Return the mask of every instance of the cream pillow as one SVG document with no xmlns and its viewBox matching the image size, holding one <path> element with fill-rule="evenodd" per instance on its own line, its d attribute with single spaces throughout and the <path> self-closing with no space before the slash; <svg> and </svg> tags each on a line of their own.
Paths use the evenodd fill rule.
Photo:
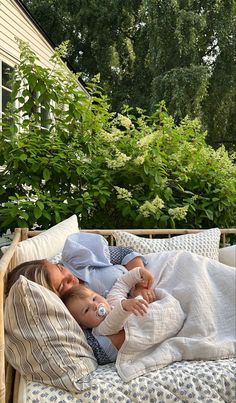
<svg viewBox="0 0 236 403">
<path fill-rule="evenodd" d="M 29 239 L 23 241 L 18 244 L 16 248 L 16 265 L 28 261 L 38 259 L 43 259 L 45 258 L 50 259 L 62 251 L 66 238 L 70 235 L 79 231 L 78 224 L 77 216 L 74 215 L 69 218 L 59 223 L 38 235 Z M 2 248 L 3 253 L 6 251 L 7 247 Z"/>
<path fill-rule="evenodd" d="M 87 343 L 84 333 L 58 296 L 51 291 L 29 280 L 22 276 L 20 277 L 11 289 L 6 301 L 5 308 L 5 351 L 6 357 L 10 364 L 20 372 L 27 380 L 39 382 L 68 390 L 70 392 L 78 392 L 89 386 L 89 374 L 97 368 L 97 363 L 91 349 Z"/>
<path fill-rule="evenodd" d="M 219 261 L 224 264 L 229 266 L 236 267 L 236 245 L 232 245 L 232 246 L 221 248 L 219 250 Z"/>
<path fill-rule="evenodd" d="M 154 239 L 144 238 L 122 231 L 114 231 L 112 234 L 116 241 L 116 246 L 122 246 L 129 247 L 138 252 L 144 254 L 159 252 L 163 251 L 180 250 L 184 250 L 188 251 L 204 256 L 217 260 L 219 260 L 219 251 L 220 235 L 221 233 L 219 228 L 213 228 L 215 229 L 204 230 L 196 234 L 189 234 L 177 236 L 171 238 L 159 239 Z"/>
</svg>

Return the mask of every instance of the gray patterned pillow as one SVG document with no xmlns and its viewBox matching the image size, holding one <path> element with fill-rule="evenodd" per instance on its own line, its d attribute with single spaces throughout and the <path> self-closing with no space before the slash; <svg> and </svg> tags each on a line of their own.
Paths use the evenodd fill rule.
<svg viewBox="0 0 236 403">
<path fill-rule="evenodd" d="M 140 253 L 145 254 L 156 252 L 176 250 L 184 250 L 188 251 L 204 256 L 217 260 L 219 260 L 219 251 L 220 235 L 221 233 L 219 228 L 212 228 L 214 229 L 204 230 L 196 234 L 191 234 L 176 236 L 171 238 L 161 239 L 152 239 L 144 238 L 122 231 L 114 231 L 112 234 L 116 241 L 117 246 L 121 246 L 129 247 L 136 251 Z"/>
<path fill-rule="evenodd" d="M 51 291 L 21 276 L 11 289 L 9 295 L 6 300 L 5 311 L 5 323 L 6 357 L 10 364 L 15 368 L 28 380 L 39 382 L 68 390 L 70 392 L 77 392 L 82 390 L 88 386 L 88 374 L 97 368 L 97 364 L 91 349 L 87 343 L 83 332 L 58 296 Z"/>
</svg>

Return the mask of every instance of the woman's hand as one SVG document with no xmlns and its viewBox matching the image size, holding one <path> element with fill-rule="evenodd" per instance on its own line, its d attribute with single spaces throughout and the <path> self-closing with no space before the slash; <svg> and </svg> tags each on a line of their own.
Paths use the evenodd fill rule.
<svg viewBox="0 0 236 403">
<path fill-rule="evenodd" d="M 150 289 L 153 284 L 154 280 L 154 277 L 152 273 L 143 267 L 142 267 L 138 270 L 140 270 L 141 281 L 140 284 L 144 287 L 148 289 Z"/>
<path fill-rule="evenodd" d="M 147 314 L 148 302 L 142 298 L 134 298 L 132 299 L 125 299 L 121 301 L 121 304 L 124 310 L 130 312 L 134 313 L 137 317 L 140 314 L 142 317 L 146 312 Z"/>
<path fill-rule="evenodd" d="M 152 289 L 148 289 L 139 284 L 137 284 L 132 290 L 132 296 L 135 297 L 139 295 L 140 295 L 149 303 L 151 303 L 157 300 L 157 298 L 154 290 Z"/>
</svg>

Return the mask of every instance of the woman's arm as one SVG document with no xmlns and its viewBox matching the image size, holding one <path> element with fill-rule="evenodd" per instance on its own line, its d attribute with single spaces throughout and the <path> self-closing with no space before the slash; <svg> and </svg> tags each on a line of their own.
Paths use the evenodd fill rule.
<svg viewBox="0 0 236 403">
<path fill-rule="evenodd" d="M 135 257 L 126 264 L 124 265 L 127 269 L 129 271 L 136 267 L 146 268 L 144 266 L 144 265 L 143 261 L 141 257 Z"/>
<path fill-rule="evenodd" d="M 125 333 L 123 328 L 119 333 L 111 335 L 105 336 L 107 337 L 111 340 L 112 344 L 119 350 L 124 342 L 125 340 Z"/>
</svg>

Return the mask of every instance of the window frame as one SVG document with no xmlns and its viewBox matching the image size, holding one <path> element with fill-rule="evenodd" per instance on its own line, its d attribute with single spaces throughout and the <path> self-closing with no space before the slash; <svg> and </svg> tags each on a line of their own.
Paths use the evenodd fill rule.
<svg viewBox="0 0 236 403">
<path fill-rule="evenodd" d="M 0 59 L 0 121 L 2 121 L 4 112 L 3 107 L 3 90 L 8 92 L 10 94 L 12 91 L 12 89 L 4 85 L 3 84 L 3 63 L 8 67 L 14 70 L 14 67 L 11 65 L 7 63 L 3 60 Z"/>
</svg>

